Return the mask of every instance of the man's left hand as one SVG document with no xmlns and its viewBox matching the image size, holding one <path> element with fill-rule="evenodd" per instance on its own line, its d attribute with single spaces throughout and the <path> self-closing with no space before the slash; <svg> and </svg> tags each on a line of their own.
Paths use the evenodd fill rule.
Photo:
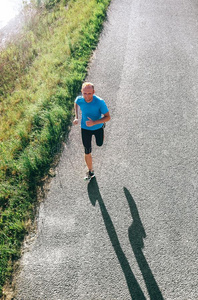
<svg viewBox="0 0 198 300">
<path fill-rule="evenodd" d="M 88 119 L 90 120 L 86 121 L 86 125 L 89 127 L 96 125 L 95 124 L 93 120 L 88 117 Z"/>
</svg>

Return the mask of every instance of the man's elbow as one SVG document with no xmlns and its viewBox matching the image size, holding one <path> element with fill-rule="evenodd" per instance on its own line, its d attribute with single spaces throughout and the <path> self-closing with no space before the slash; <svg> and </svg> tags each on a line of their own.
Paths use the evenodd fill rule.
<svg viewBox="0 0 198 300">
<path fill-rule="evenodd" d="M 104 122 L 108 122 L 111 118 L 109 113 L 108 113 L 104 115 Z"/>
</svg>

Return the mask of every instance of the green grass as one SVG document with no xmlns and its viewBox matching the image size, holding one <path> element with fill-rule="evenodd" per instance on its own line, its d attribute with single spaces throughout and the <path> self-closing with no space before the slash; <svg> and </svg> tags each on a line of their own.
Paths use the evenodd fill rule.
<svg viewBox="0 0 198 300">
<path fill-rule="evenodd" d="M 34 17 L 29 18 L 23 31 L 15 41 L 8 44 L 0 53 L 0 69 L 1 73 L 0 84 L 0 113 L 1 117 L 0 130 L 0 296 L 5 281 L 11 278 L 14 263 L 20 256 L 20 248 L 28 229 L 29 220 L 33 220 L 35 207 L 37 203 L 37 190 L 42 178 L 47 174 L 63 139 L 69 129 L 73 113 L 73 103 L 76 96 L 80 91 L 82 83 L 87 73 L 87 68 L 90 57 L 97 44 L 99 36 L 110 0 L 91 0 L 87 1 L 77 0 L 51 0 L 34 12 Z M 27 5 L 26 10 L 26 16 L 30 9 Z"/>
</svg>

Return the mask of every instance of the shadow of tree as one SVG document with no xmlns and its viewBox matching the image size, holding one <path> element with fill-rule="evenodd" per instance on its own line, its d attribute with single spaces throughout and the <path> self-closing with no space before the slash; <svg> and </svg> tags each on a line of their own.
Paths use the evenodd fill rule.
<svg viewBox="0 0 198 300">
<path fill-rule="evenodd" d="M 146 299 L 132 271 L 128 261 L 123 251 L 121 246 L 114 226 L 110 216 L 107 210 L 100 193 L 96 178 L 93 178 L 88 185 L 88 192 L 89 198 L 93 206 L 95 206 L 96 202 L 97 201 L 98 201 L 106 229 L 111 242 L 119 262 L 124 274 L 131 297 L 134 300 L 142 300 Z"/>
<path fill-rule="evenodd" d="M 129 239 L 136 259 L 144 279 L 149 295 L 151 300 L 162 300 L 164 299 L 152 273 L 151 270 L 143 253 L 142 250 L 144 248 L 144 244 L 143 240 L 146 236 L 146 234 L 142 223 L 140 218 L 136 204 L 133 198 L 128 190 L 124 187 L 124 192 L 129 205 L 130 210 L 133 221 L 131 225 L 128 230 Z"/>
</svg>

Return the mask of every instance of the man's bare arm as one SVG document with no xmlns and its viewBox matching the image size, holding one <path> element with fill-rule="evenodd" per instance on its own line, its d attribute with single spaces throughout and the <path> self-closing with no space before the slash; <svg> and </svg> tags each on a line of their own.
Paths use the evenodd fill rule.
<svg viewBox="0 0 198 300">
<path fill-rule="evenodd" d="M 78 118 L 79 114 L 79 107 L 77 103 L 74 103 L 75 117 L 74 121 L 73 122 L 74 125 L 77 125 L 79 120 Z"/>
<path fill-rule="evenodd" d="M 104 113 L 104 117 L 95 121 L 94 121 L 89 118 L 88 117 L 89 121 L 86 121 L 86 125 L 89 127 L 93 126 L 97 124 L 105 123 L 109 121 L 111 119 L 110 114 L 108 111 L 105 115 Z"/>
</svg>

